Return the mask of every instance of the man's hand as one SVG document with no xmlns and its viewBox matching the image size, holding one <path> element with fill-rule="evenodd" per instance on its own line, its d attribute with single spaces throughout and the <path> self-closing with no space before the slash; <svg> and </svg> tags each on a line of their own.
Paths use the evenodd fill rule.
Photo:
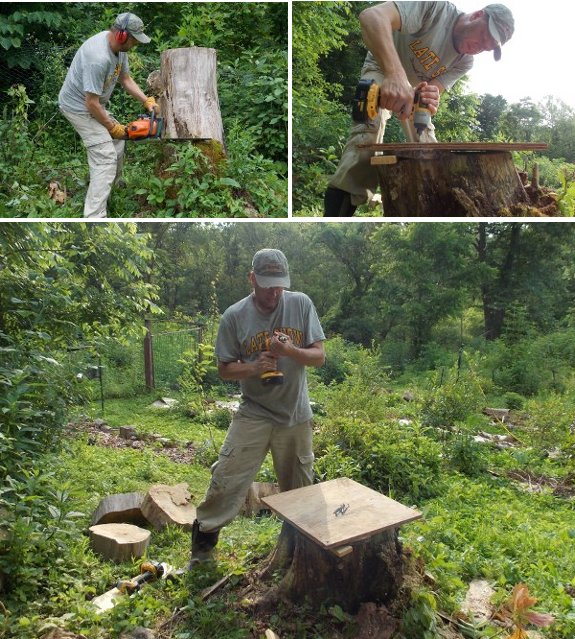
<svg viewBox="0 0 575 639">
<path fill-rule="evenodd" d="M 117 123 L 108 131 L 113 139 L 126 139 L 127 137 L 126 130 L 126 126 Z"/>
<path fill-rule="evenodd" d="M 415 88 L 420 94 L 420 101 L 427 107 L 433 116 L 437 113 L 440 101 L 440 91 L 438 87 L 432 84 L 428 84 L 427 82 L 422 82 Z"/>
<path fill-rule="evenodd" d="M 160 108 L 155 99 L 153 96 L 151 96 L 146 98 L 146 99 L 143 103 L 145 109 L 149 112 L 155 111 L 156 116 L 157 114 L 158 116 L 160 112 Z"/>
<path fill-rule="evenodd" d="M 275 331 L 270 341 L 270 352 L 276 357 L 289 356 L 293 350 L 294 346 L 291 338 L 287 335 L 278 331 Z"/>
<path fill-rule="evenodd" d="M 395 78 L 393 77 L 385 78 L 380 88 L 380 107 L 396 113 L 400 120 L 405 120 L 409 118 L 413 109 L 414 95 L 414 90 L 404 73 L 404 78 Z"/>
<path fill-rule="evenodd" d="M 252 362 L 253 364 L 254 375 L 259 376 L 266 372 L 273 371 L 277 370 L 277 357 L 272 354 L 271 351 L 264 351 L 259 354 L 257 359 Z"/>
</svg>

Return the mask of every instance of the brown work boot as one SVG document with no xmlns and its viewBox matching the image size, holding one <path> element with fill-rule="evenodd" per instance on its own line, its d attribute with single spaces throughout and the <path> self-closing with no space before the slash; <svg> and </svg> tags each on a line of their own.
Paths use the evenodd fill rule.
<svg viewBox="0 0 575 639">
<path fill-rule="evenodd" d="M 208 561 L 212 559 L 213 550 L 217 544 L 219 536 L 219 531 L 207 532 L 201 532 L 198 520 L 195 520 L 192 527 L 192 538 L 191 559 L 189 565 L 189 569 L 192 569 L 197 564 Z"/>
</svg>

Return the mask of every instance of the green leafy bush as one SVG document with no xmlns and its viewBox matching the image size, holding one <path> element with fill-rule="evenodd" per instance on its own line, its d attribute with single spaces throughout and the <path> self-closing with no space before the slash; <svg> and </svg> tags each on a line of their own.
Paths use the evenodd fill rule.
<svg viewBox="0 0 575 639">
<path fill-rule="evenodd" d="M 475 378 L 465 377 L 460 377 L 460 379 L 450 380 L 429 393 L 422 406 L 422 422 L 426 425 L 435 428 L 451 429 L 458 423 L 462 422 L 479 408 L 483 400 L 483 391 Z"/>
<path fill-rule="evenodd" d="M 468 476 L 473 477 L 481 475 L 487 469 L 487 464 L 482 445 L 474 441 L 470 435 L 463 433 L 459 433 L 451 439 L 447 447 L 447 458 L 451 467 Z"/>
</svg>

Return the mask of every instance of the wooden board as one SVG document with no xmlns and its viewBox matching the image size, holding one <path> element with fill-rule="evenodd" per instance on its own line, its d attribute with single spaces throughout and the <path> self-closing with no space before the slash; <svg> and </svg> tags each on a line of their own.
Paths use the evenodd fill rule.
<svg viewBox="0 0 575 639">
<path fill-rule="evenodd" d="M 357 145 L 361 148 L 366 148 L 375 152 L 406 152 L 410 153 L 426 151 L 478 152 L 518 151 L 537 150 L 547 150 L 548 145 L 543 143 L 495 143 L 476 142 L 472 143 L 390 143 Z"/>
<path fill-rule="evenodd" d="M 262 498 L 263 502 L 281 518 L 287 521 L 308 537 L 326 549 L 330 549 L 368 538 L 377 533 L 390 528 L 396 527 L 422 517 L 420 513 L 393 500 L 348 478 L 340 478 Z"/>
</svg>

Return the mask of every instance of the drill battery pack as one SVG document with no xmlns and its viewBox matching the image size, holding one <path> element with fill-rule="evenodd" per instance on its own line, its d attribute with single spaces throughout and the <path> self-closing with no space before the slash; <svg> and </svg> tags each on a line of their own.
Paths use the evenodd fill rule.
<svg viewBox="0 0 575 639">
<path fill-rule="evenodd" d="M 379 109 L 379 98 L 380 92 L 379 87 L 373 79 L 362 79 L 358 83 L 352 105 L 352 117 L 355 122 L 362 123 L 369 122 L 377 117 Z"/>
</svg>

